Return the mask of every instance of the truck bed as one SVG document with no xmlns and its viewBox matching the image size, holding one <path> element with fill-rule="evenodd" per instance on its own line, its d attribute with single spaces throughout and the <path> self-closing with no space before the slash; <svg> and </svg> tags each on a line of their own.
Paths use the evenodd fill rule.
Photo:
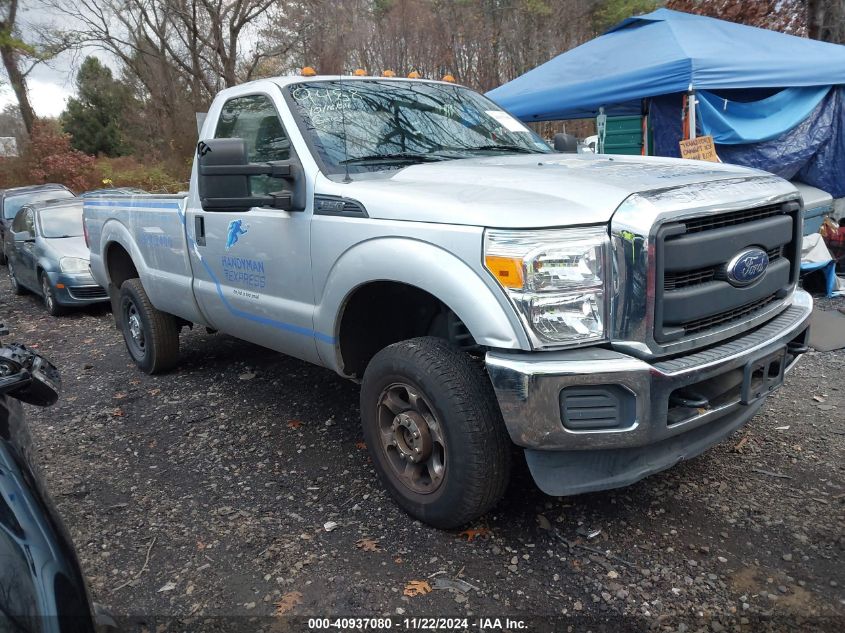
<svg viewBox="0 0 845 633">
<path fill-rule="evenodd" d="M 84 203 L 84 217 L 89 240 L 91 269 L 95 279 L 106 288 L 111 281 L 108 276 L 106 258 L 109 249 L 120 246 L 130 254 L 152 304 L 158 309 L 196 323 L 205 322 L 193 296 L 193 276 L 186 234 L 185 215 L 186 194 L 163 195 L 152 194 L 132 196 L 105 196 L 86 199 Z"/>
</svg>

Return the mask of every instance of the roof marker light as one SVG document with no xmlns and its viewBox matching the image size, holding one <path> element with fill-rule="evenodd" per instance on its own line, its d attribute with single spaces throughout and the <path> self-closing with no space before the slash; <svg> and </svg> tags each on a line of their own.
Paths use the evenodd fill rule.
<svg viewBox="0 0 845 633">
<path fill-rule="evenodd" d="M 301 75 L 304 76 L 309 77 L 316 76 L 317 74 L 316 70 L 312 67 L 310 66 L 306 66 L 301 69 Z"/>
</svg>

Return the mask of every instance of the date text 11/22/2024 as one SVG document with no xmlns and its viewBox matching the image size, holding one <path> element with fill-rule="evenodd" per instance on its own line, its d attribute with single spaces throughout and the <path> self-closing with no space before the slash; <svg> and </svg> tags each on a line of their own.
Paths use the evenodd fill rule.
<svg viewBox="0 0 845 633">
<path fill-rule="evenodd" d="M 524 619 L 490 617 L 466 618 L 419 617 L 396 618 L 387 617 L 383 618 L 308 618 L 308 629 L 312 631 L 326 630 L 333 631 L 417 631 L 421 630 L 462 632 L 477 631 L 483 633 L 489 631 L 529 631 L 529 625 Z"/>
</svg>

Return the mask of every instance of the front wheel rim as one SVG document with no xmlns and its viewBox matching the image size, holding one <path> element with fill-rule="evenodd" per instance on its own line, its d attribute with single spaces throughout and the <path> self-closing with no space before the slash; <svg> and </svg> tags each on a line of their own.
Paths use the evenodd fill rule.
<svg viewBox="0 0 845 633">
<path fill-rule="evenodd" d="M 419 389 L 404 383 L 394 383 L 385 388 L 379 396 L 377 411 L 377 420 L 381 452 L 393 476 L 407 488 L 416 494 L 432 494 L 441 487 L 445 478 L 447 449 L 443 428 L 428 401 Z"/>
<path fill-rule="evenodd" d="M 52 295 L 49 283 L 46 277 L 42 281 L 42 286 L 44 297 L 45 304 L 48 310 L 52 311 L 54 308 L 54 299 Z"/>
</svg>

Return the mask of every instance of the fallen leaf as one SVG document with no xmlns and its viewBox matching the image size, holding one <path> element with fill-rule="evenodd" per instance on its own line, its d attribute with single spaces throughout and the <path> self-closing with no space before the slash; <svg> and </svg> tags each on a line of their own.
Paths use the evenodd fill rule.
<svg viewBox="0 0 845 633">
<path fill-rule="evenodd" d="M 118 392 L 120 393 L 115 393 L 113 397 L 115 399 L 123 399 L 127 397 L 127 394 L 122 392 Z"/>
<path fill-rule="evenodd" d="M 93 343 L 94 343 L 95 339 L 91 338 L 88 338 L 83 341 L 84 344 L 88 344 L 89 345 Z"/>
<path fill-rule="evenodd" d="M 428 594 L 433 590 L 427 581 L 418 581 L 414 580 L 407 583 L 404 588 L 403 593 L 406 596 L 414 597 L 415 596 Z"/>
<path fill-rule="evenodd" d="M 355 445 L 357 449 L 361 450 L 365 450 L 367 448 L 366 443 L 362 441 L 358 441 Z"/>
<path fill-rule="evenodd" d="M 158 395 L 161 391 L 161 389 L 156 389 L 158 388 L 150 390 L 149 389 L 148 393 L 150 396 L 154 396 Z"/>
<path fill-rule="evenodd" d="M 203 542 L 199 540 L 197 540 L 196 544 L 198 552 L 199 551 L 201 551 L 205 549 L 206 548 L 206 544 Z"/>
<path fill-rule="evenodd" d="M 254 379 L 257 375 L 253 372 L 246 372 L 240 375 L 239 374 L 239 379 L 243 381 Z"/>
<path fill-rule="evenodd" d="M 542 514 L 538 514 L 536 518 L 539 528 L 548 531 L 552 531 L 552 526 L 549 520 Z"/>
<path fill-rule="evenodd" d="M 174 590 L 176 588 L 176 584 L 175 583 L 171 581 L 172 582 L 168 582 L 157 590 L 157 592 L 166 592 Z"/>
<path fill-rule="evenodd" d="M 275 616 L 282 616 L 286 614 L 302 602 L 303 595 L 297 591 L 292 591 L 281 597 L 274 605 L 276 607 L 275 612 Z"/>
<path fill-rule="evenodd" d="M 364 551 L 373 552 L 379 550 L 380 548 L 379 542 L 376 540 L 368 538 L 362 538 L 355 542 L 356 547 Z"/>
<path fill-rule="evenodd" d="M 297 429 L 303 426 L 303 422 L 302 422 L 298 420 L 289 420 L 287 424 L 289 428 L 293 429 Z"/>
<path fill-rule="evenodd" d="M 484 538 L 488 538 L 490 534 L 490 529 L 483 527 L 479 528 L 466 530 L 459 533 L 459 537 L 462 536 L 466 536 L 468 542 L 472 542 L 474 539 L 479 537 Z"/>
<path fill-rule="evenodd" d="M 742 452 L 742 450 L 745 445 L 748 441 L 749 439 L 749 435 L 745 435 L 733 448 L 732 451 L 737 453 Z"/>
<path fill-rule="evenodd" d="M 123 417 L 125 414 L 122 409 L 118 408 L 115 408 L 112 414 L 115 417 Z"/>
</svg>

